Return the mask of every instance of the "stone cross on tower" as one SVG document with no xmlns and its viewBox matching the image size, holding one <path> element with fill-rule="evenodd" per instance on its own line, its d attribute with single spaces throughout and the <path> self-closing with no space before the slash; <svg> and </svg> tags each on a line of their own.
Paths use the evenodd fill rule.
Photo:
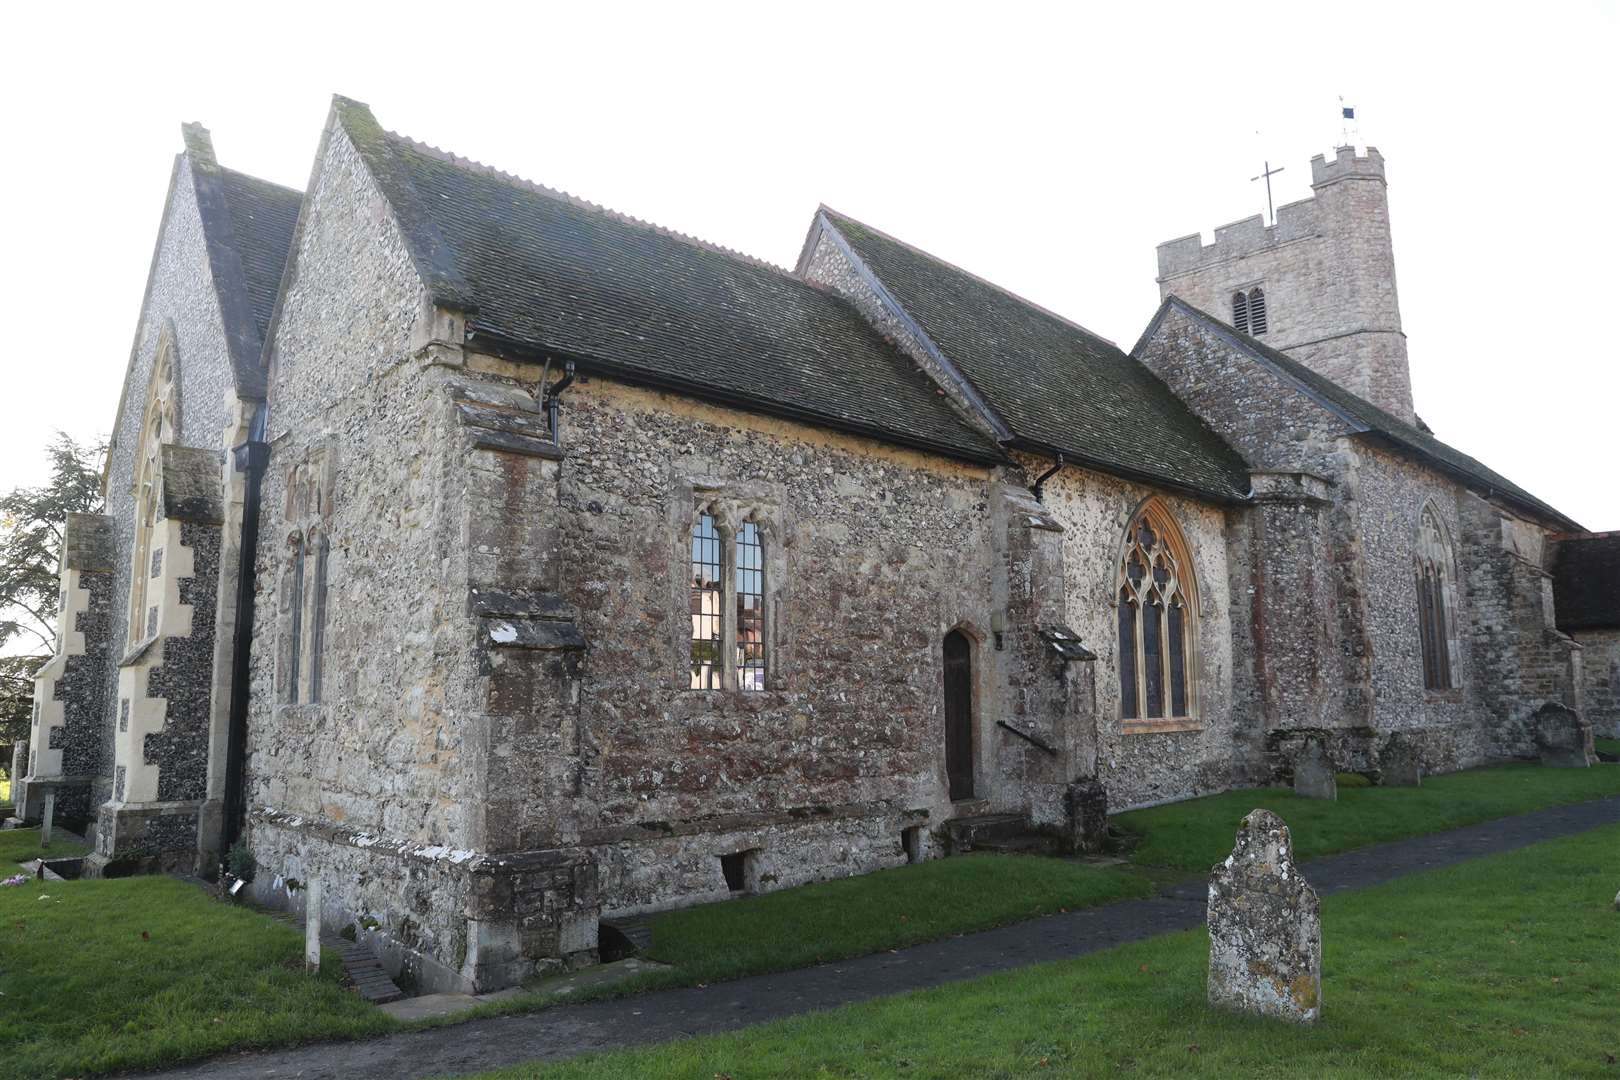
<svg viewBox="0 0 1620 1080">
<path fill-rule="evenodd" d="M 1284 171 L 1284 166 L 1272 171 L 1269 166 L 1269 161 L 1264 161 L 1262 174 L 1251 178 L 1251 182 L 1264 179 L 1266 186 L 1268 213 L 1268 218 L 1272 225 L 1275 225 L 1275 213 L 1273 201 L 1272 187 L 1270 177 Z"/>
</svg>

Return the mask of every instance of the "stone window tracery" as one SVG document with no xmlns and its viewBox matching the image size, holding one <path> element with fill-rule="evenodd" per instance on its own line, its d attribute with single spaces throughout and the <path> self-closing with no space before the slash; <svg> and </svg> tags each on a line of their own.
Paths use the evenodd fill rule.
<svg viewBox="0 0 1620 1080">
<path fill-rule="evenodd" d="M 330 542 L 327 535 L 330 479 L 324 452 L 318 452 L 288 471 L 285 516 L 289 525 L 281 604 L 283 635 L 281 644 L 282 700 L 290 704 L 321 702 L 322 694 Z"/>
<path fill-rule="evenodd" d="M 160 576 L 153 568 L 161 566 L 161 549 L 153 551 L 152 542 L 159 516 L 158 506 L 161 447 L 178 439 L 179 405 L 174 349 L 166 330 L 160 341 L 148 386 L 147 400 L 136 444 L 132 491 L 134 510 L 134 527 L 125 648 L 139 645 L 156 632 L 157 597 L 151 595 L 150 581 Z"/>
<path fill-rule="evenodd" d="M 726 688 L 760 692 L 767 688 L 766 545 L 762 524 L 748 517 L 734 529 L 709 508 L 698 509 L 690 534 L 689 607 L 691 626 L 689 662 L 691 688 L 709 690 Z"/>
<path fill-rule="evenodd" d="M 1455 687 L 1457 645 L 1456 620 L 1455 572 L 1451 544 L 1442 520 L 1432 504 L 1426 504 L 1420 512 L 1416 550 L 1415 582 L 1418 607 L 1418 623 L 1425 687 L 1429 690 L 1447 690 Z"/>
<path fill-rule="evenodd" d="M 1120 716 L 1127 730 L 1152 730 L 1192 724 L 1196 716 L 1196 593 L 1189 554 L 1179 529 L 1159 501 L 1151 500 L 1136 512 L 1128 529 L 1117 571 L 1116 590 Z"/>
</svg>

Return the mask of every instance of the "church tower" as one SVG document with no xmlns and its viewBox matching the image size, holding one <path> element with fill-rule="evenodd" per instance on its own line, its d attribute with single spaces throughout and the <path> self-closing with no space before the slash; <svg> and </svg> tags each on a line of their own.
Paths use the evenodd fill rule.
<svg viewBox="0 0 1620 1080">
<path fill-rule="evenodd" d="M 1406 346 L 1399 313 L 1383 157 L 1372 146 L 1359 158 L 1352 147 L 1339 147 L 1332 162 L 1319 155 L 1311 159 L 1313 197 L 1279 207 L 1271 227 L 1258 215 L 1216 229 L 1214 243 L 1204 247 L 1198 234 L 1167 241 L 1157 248 L 1161 298 L 1172 294 L 1246 332 L 1404 420 L 1414 422 L 1414 412 Z"/>
</svg>

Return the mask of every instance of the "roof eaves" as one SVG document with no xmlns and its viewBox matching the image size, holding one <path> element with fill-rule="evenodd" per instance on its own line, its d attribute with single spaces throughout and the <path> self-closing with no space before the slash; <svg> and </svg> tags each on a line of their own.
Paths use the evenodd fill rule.
<svg viewBox="0 0 1620 1080">
<path fill-rule="evenodd" d="M 1102 460 L 1081 451 L 1059 447 L 1036 440 L 1019 437 L 1007 442 L 1007 447 L 1055 458 L 1061 456 L 1065 465 L 1077 466 L 1199 499 L 1229 505 L 1247 505 L 1253 501 L 1252 489 L 1244 494 L 1234 488 L 1222 489 L 1201 486 L 1114 462 Z"/>
<path fill-rule="evenodd" d="M 573 353 L 506 338 L 486 330 L 478 332 L 477 348 L 503 358 L 538 364 L 548 359 L 571 361 L 580 369 L 629 384 L 676 393 L 757 414 L 772 416 L 818 427 L 840 430 L 892 445 L 898 445 L 980 465 L 1005 465 L 1009 460 L 1000 448 L 986 439 L 982 451 L 898 432 L 889 428 L 803 409 L 767 398 L 727 392 L 706 383 L 656 373 L 598 357 Z"/>
<path fill-rule="evenodd" d="M 992 407 L 968 377 L 940 349 L 855 250 L 830 218 L 834 212 L 823 206 L 818 209 L 807 244 L 806 253 L 801 254 L 800 271 L 822 235 L 828 236 L 848 261 L 862 281 L 915 339 L 944 376 L 961 395 L 1000 441 L 1004 443 L 1015 438 L 1014 430 Z"/>
</svg>

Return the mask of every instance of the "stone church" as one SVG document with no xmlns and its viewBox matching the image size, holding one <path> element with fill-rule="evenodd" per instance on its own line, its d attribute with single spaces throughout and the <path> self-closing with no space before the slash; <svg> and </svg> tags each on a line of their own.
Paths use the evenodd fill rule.
<svg viewBox="0 0 1620 1080">
<path fill-rule="evenodd" d="M 596 957 L 601 920 L 943 856 L 960 830 L 993 817 L 1085 845 L 1101 802 L 1116 810 L 1286 779 L 1305 741 L 1372 778 L 1394 739 L 1434 772 L 1533 755 L 1546 711 L 1610 731 L 1620 724 L 1620 534 L 1594 534 L 1429 431 L 1414 410 L 1396 288 L 1383 158 L 1373 149 L 1314 158 L 1311 198 L 1158 249 L 1161 306 L 1130 351 L 877 229 L 822 206 L 791 272 L 628 217 L 385 131 L 364 104 L 336 98 L 303 193 L 219 165 L 204 128 L 184 127 L 114 425 L 102 513 L 71 518 L 62 549 L 62 650 L 38 674 L 32 738 L 20 748 L 19 814 L 82 826 L 95 837 L 91 874 L 213 869 L 233 844 L 252 850 L 257 900 L 295 909 L 319 877 L 328 910 L 426 988 L 488 989 Z"/>
</svg>

